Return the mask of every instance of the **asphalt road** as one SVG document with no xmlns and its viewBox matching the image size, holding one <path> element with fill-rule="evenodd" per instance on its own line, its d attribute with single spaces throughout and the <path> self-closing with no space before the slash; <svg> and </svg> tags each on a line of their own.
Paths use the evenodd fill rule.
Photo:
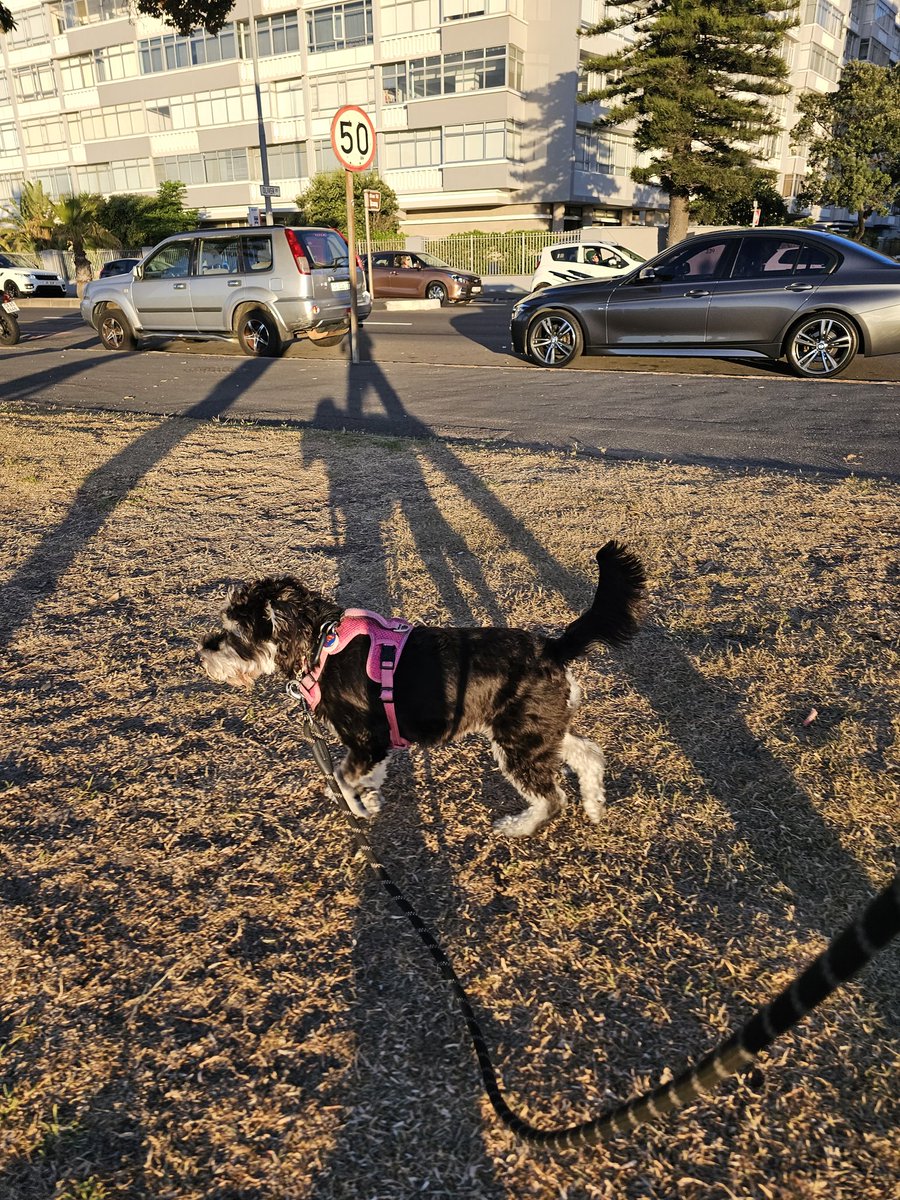
<svg viewBox="0 0 900 1200">
<path fill-rule="evenodd" d="M 280 360 L 251 360 L 229 343 L 174 343 L 130 355 L 103 351 L 95 334 L 80 322 L 77 310 L 31 307 L 22 310 L 22 340 L 17 347 L 0 349 L 0 401 L 187 415 L 191 417 L 287 421 L 395 435 L 463 437 L 572 448 L 604 455 L 900 477 L 900 355 L 855 362 L 839 380 L 819 382 L 794 379 L 782 365 L 682 359 L 584 358 L 573 369 L 550 371 L 529 366 L 509 354 L 509 302 L 427 311 L 374 311 L 361 334 L 361 363 L 352 366 L 347 342 L 329 350 L 299 341 Z"/>
</svg>

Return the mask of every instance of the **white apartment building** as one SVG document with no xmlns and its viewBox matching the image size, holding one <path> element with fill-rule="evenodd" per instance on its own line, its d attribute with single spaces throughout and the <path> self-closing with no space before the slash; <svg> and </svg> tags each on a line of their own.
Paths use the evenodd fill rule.
<svg viewBox="0 0 900 1200">
<path fill-rule="evenodd" d="M 330 145 L 331 118 L 343 103 L 359 104 L 371 115 L 378 132 L 377 167 L 398 194 L 405 232 L 437 234 L 472 229 L 559 229 L 594 224 L 661 223 L 665 197 L 629 180 L 635 152 L 628 131 L 595 129 L 596 107 L 577 104 L 580 61 L 600 46 L 579 33 L 603 15 L 603 0 L 307 0 L 238 0 L 220 33 L 183 36 L 117 0 L 9 0 L 19 27 L 0 39 L 0 203 L 14 199 L 24 179 L 40 181 L 52 196 L 75 191 L 152 193 L 163 179 L 184 181 L 189 205 L 201 209 L 205 223 L 246 220 L 248 207 L 261 205 L 261 168 L 251 31 L 255 32 L 270 181 L 282 190 L 273 204 L 277 219 L 291 220 L 297 195 L 315 172 L 336 166 Z M 896 38 L 896 4 L 891 0 L 802 0 L 803 23 L 785 43 L 795 89 L 835 87 L 848 35 L 858 38 L 857 53 L 872 55 L 890 9 Z M 782 134 L 766 149 L 790 195 L 804 167 Z M 782 120 L 792 121 L 792 98 L 786 98 Z M 623 43 L 619 33 L 604 40 L 612 48 Z"/>
</svg>

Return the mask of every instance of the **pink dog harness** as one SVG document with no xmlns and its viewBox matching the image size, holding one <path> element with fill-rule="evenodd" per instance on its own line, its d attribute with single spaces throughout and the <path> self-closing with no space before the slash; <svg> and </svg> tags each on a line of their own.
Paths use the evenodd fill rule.
<svg viewBox="0 0 900 1200">
<path fill-rule="evenodd" d="M 411 743 L 400 736 L 395 712 L 393 690 L 394 673 L 412 626 L 406 622 L 395 618 L 386 618 L 364 609 L 347 609 L 337 626 L 327 631 L 318 660 L 302 679 L 295 682 L 310 710 L 314 711 L 321 699 L 321 691 L 318 681 L 328 656 L 337 653 L 344 648 L 356 637 L 361 635 L 370 637 L 370 648 L 366 665 L 367 675 L 382 688 L 380 695 L 389 725 L 392 748 L 407 748 Z"/>
</svg>

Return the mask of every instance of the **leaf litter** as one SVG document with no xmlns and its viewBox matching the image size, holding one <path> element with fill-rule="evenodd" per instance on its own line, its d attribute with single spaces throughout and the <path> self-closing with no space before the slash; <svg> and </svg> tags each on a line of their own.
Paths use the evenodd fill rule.
<svg viewBox="0 0 900 1200">
<path fill-rule="evenodd" d="M 595 654 L 575 667 L 586 696 L 577 724 L 607 751 L 609 811 L 593 829 L 576 803 L 536 838 L 504 844 L 489 823 L 517 803 L 479 738 L 395 758 L 372 843 L 440 938 L 472 995 L 512 1104 L 537 1124 L 579 1122 L 701 1055 L 793 976 L 895 870 L 898 812 L 898 490 L 890 483 L 580 458 L 493 446 L 127 416 L 7 411 L 0 419 L 0 628 L 4 650 L 0 706 L 0 967 L 0 1193 L 22 1200 L 127 1198 L 254 1200 L 464 1198 L 878 1200 L 900 1188 L 897 1085 L 900 965 L 894 949 L 774 1047 L 758 1070 L 672 1121 L 599 1149 L 550 1153 L 523 1147 L 492 1117 L 460 1017 L 423 950 L 351 850 L 341 816 L 329 807 L 291 705 L 274 680 L 237 694 L 207 682 L 194 665 L 194 644 L 215 622 L 230 583 L 265 572 L 292 572 L 343 601 L 424 621 L 559 629 L 591 600 L 594 548 L 617 535 L 642 555 L 652 584 L 644 630 L 625 651 Z"/>
</svg>

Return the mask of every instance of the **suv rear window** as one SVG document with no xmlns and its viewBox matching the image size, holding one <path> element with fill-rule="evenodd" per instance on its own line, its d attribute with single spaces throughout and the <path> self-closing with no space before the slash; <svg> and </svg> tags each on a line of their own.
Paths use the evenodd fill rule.
<svg viewBox="0 0 900 1200">
<path fill-rule="evenodd" d="M 306 256 L 312 267 L 325 268 L 348 265 L 348 247 L 342 237 L 331 229 L 294 231 L 304 248 Z"/>
</svg>

